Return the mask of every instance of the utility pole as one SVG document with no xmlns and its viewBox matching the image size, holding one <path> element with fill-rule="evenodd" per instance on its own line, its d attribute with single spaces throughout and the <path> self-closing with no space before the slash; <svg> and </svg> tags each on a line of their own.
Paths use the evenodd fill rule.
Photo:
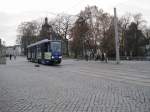
<svg viewBox="0 0 150 112">
<path fill-rule="evenodd" d="M 119 44 L 118 31 L 118 21 L 116 12 L 116 8 L 114 8 L 114 20 L 115 34 L 115 39 L 116 53 L 116 61 L 118 65 L 120 62 L 119 49 Z"/>
</svg>

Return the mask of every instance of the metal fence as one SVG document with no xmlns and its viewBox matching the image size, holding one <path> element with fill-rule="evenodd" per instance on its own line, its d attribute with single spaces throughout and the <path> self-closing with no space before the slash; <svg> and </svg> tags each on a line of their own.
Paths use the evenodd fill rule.
<svg viewBox="0 0 150 112">
<path fill-rule="evenodd" d="M 133 61 L 131 60 L 136 61 L 150 61 L 150 56 L 139 56 L 135 57 L 125 56 L 120 56 L 120 60 L 129 60 Z M 108 57 L 108 60 L 116 60 L 116 58 L 114 57 Z"/>
</svg>

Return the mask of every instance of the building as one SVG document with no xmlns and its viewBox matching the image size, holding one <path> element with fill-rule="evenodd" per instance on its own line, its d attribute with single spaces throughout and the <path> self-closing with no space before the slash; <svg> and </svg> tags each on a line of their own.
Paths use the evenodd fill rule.
<svg viewBox="0 0 150 112">
<path fill-rule="evenodd" d="M 3 46 L 0 38 L 0 64 L 6 64 L 6 50 L 4 44 Z"/>
<path fill-rule="evenodd" d="M 12 55 L 21 56 L 22 54 L 21 45 L 13 45 L 15 46 L 10 46 L 6 47 L 6 54 L 7 56 Z"/>
</svg>

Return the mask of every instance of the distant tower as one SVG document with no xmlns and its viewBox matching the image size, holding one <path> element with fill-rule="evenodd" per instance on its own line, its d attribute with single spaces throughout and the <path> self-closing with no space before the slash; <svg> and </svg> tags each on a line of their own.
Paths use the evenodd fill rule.
<svg viewBox="0 0 150 112">
<path fill-rule="evenodd" d="M 42 24 L 42 28 L 40 32 L 40 40 L 45 39 L 51 39 L 51 36 L 53 32 L 52 26 L 48 24 L 48 19 L 49 18 L 45 17 L 45 21 L 43 25 Z"/>
<path fill-rule="evenodd" d="M 48 19 L 49 18 L 45 17 L 45 24 L 48 24 Z"/>
</svg>

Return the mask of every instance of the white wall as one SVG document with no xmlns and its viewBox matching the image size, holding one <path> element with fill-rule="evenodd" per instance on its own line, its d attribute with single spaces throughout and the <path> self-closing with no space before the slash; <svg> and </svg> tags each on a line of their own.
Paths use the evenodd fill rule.
<svg viewBox="0 0 150 112">
<path fill-rule="evenodd" d="M 21 54 L 21 47 L 19 46 L 10 46 L 12 47 L 7 47 L 6 52 L 7 55 L 11 55 L 9 54 L 14 55 L 20 56 Z"/>
</svg>

